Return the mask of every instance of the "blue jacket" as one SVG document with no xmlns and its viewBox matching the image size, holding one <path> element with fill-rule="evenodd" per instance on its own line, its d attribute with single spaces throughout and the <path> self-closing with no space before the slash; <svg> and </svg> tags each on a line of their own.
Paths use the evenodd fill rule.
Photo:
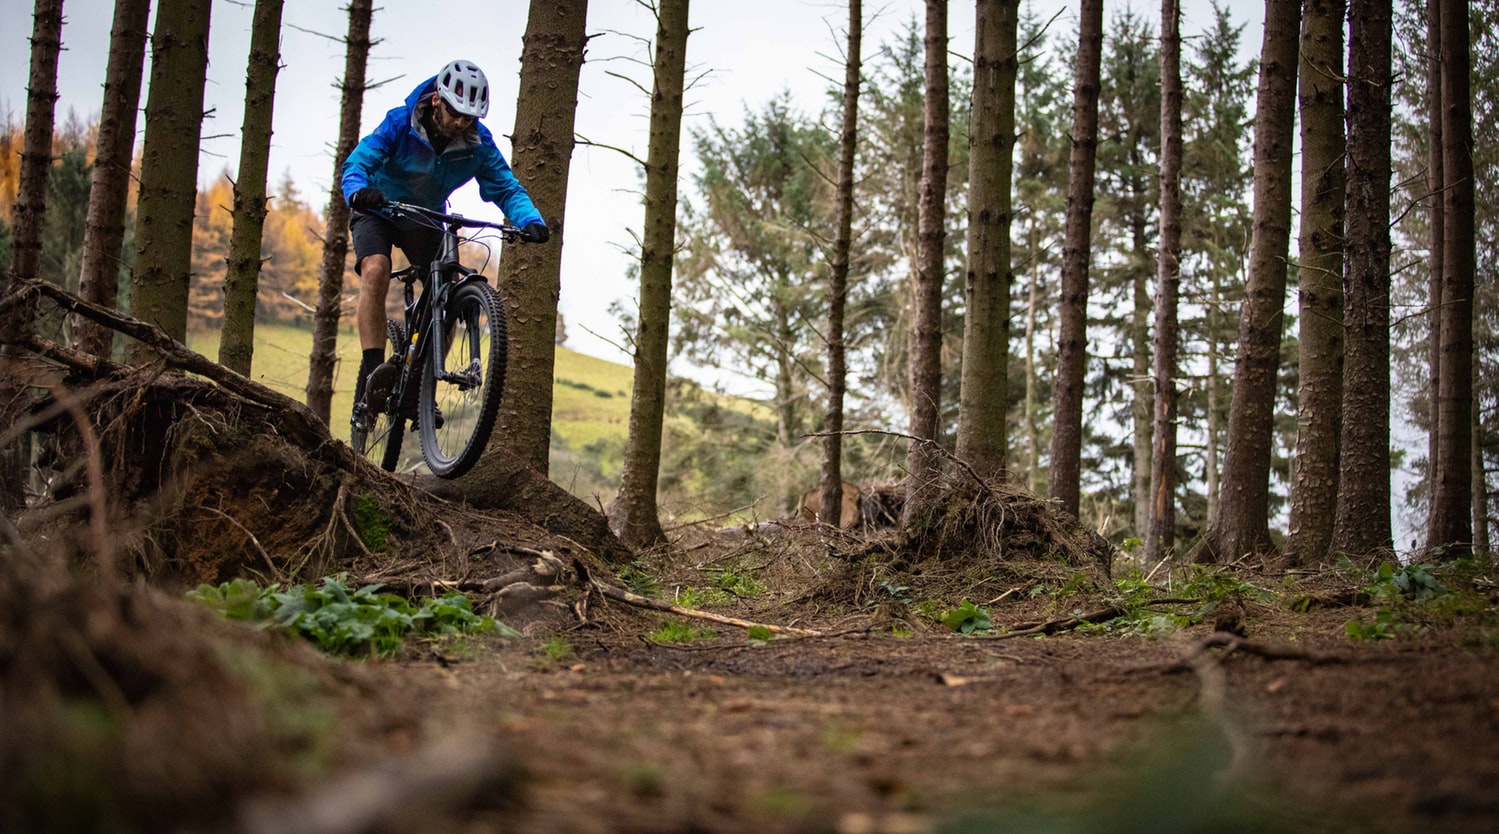
<svg viewBox="0 0 1499 834">
<path fill-rule="evenodd" d="M 365 186 L 377 187 L 387 199 L 411 203 L 441 211 L 452 192 L 471 179 L 477 179 L 483 199 L 499 207 L 511 223 L 520 226 L 544 221 L 493 140 L 491 132 L 477 120 L 466 134 L 454 139 L 440 155 L 435 153 L 420 120 L 431 106 L 430 97 L 435 88 L 435 75 L 410 92 L 403 105 L 390 110 L 375 131 L 362 139 L 344 163 L 341 187 L 346 200 Z"/>
</svg>

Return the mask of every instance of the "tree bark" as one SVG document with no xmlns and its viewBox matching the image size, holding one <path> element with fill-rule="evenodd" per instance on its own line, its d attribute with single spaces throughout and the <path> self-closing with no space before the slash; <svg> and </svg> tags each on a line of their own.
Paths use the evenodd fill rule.
<svg viewBox="0 0 1499 834">
<path fill-rule="evenodd" d="M 267 211 L 266 186 L 276 81 L 280 58 L 279 46 L 283 0 L 256 0 L 252 26 L 252 38 L 248 63 L 238 176 L 234 184 L 234 219 L 224 285 L 224 315 L 219 354 L 219 363 L 249 377 L 254 351 L 254 329 L 264 223 Z"/>
<path fill-rule="evenodd" d="M 1438 380 L 1439 385 L 1436 471 L 1427 550 L 1440 551 L 1445 559 L 1469 553 L 1473 539 L 1471 450 L 1474 286 L 1475 282 L 1475 187 L 1473 176 L 1468 4 L 1459 0 L 1440 0 L 1443 167 L 1445 176 L 1444 195 L 1443 287 L 1441 301 L 1441 364 Z"/>
<path fill-rule="evenodd" d="M 1267 0 L 1254 133 L 1254 216 L 1245 299 L 1241 309 L 1218 518 L 1197 557 L 1203 561 L 1232 561 L 1247 554 L 1263 554 L 1272 548 L 1268 530 L 1270 469 L 1276 385 L 1284 318 L 1291 211 L 1291 167 L 1295 104 L 1300 6 L 1299 0 Z"/>
<path fill-rule="evenodd" d="M 34 7 L 31 56 L 29 72 L 26 121 L 16 201 L 13 214 L 13 245 L 10 272 L 0 290 L 9 290 L 9 280 L 40 277 L 43 226 L 46 212 L 47 183 L 52 161 L 52 149 L 57 93 L 57 69 L 61 46 L 63 0 L 37 0 Z"/>
<path fill-rule="evenodd" d="M 172 338 L 185 342 L 197 174 L 208 51 L 211 0 L 163 0 L 158 4 L 152 40 L 152 67 L 148 93 L 136 229 L 136 257 L 131 289 L 132 316 L 159 326 Z M 126 357 L 133 363 L 149 356 L 139 345 L 127 343 Z"/>
<path fill-rule="evenodd" d="M 115 5 L 95 161 L 92 169 L 90 193 L 80 272 L 80 295 L 87 300 L 108 307 L 115 307 L 120 280 L 125 216 L 142 79 L 150 0 L 118 0 Z M 76 320 L 74 344 L 78 350 L 102 356 L 109 356 L 113 332 L 87 319 Z"/>
<path fill-rule="evenodd" d="M 556 323 L 565 228 L 564 214 L 578 96 L 578 83 L 588 37 L 586 31 L 587 0 L 532 0 L 527 18 L 510 163 L 553 232 L 548 245 L 505 247 L 500 264 L 500 288 L 508 314 L 509 358 L 506 384 L 501 403 L 497 441 L 545 475 L 549 468 Z"/>
<path fill-rule="evenodd" d="M 1015 91 L 1017 71 L 1018 0 L 980 0 L 976 5 L 975 63 L 970 134 L 966 298 L 957 452 L 981 477 L 1003 479 L 1006 465 L 1011 286 L 1013 281 L 1011 258 L 1012 188 L 1015 129 Z"/>
<path fill-rule="evenodd" d="M 1348 164 L 1345 260 L 1345 359 L 1340 480 L 1333 545 L 1337 552 L 1359 555 L 1387 549 L 1392 546 L 1390 467 L 1390 332 L 1389 298 L 1391 135 L 1391 68 L 1392 12 L 1390 0 L 1353 0 L 1349 6 L 1348 105 Z M 1464 420 L 1463 436 L 1469 431 Z"/>
<path fill-rule="evenodd" d="M 664 419 L 679 176 L 679 162 L 689 16 L 689 0 L 663 0 L 658 7 L 649 138 L 646 165 L 645 219 L 641 253 L 639 314 L 635 345 L 634 375 L 629 433 L 619 491 L 610 509 L 611 526 L 628 546 L 642 548 L 666 541 L 660 522 L 657 499 Z"/>
<path fill-rule="evenodd" d="M 918 254 L 911 366 L 912 407 L 910 418 L 910 435 L 933 443 L 911 442 L 907 459 L 907 494 L 902 523 L 909 523 L 934 502 L 942 461 L 939 449 L 941 388 L 942 300 L 944 280 L 945 200 L 947 178 L 950 105 L 947 60 L 947 5 L 945 0 L 926 0 L 923 160 L 918 199 Z"/>
<path fill-rule="evenodd" d="M 1103 0 L 1081 0 L 1079 44 L 1073 102 L 1072 143 L 1070 155 L 1066 226 L 1064 236 L 1057 368 L 1052 397 L 1053 431 L 1050 452 L 1050 474 L 1049 497 L 1060 503 L 1062 509 L 1077 516 L 1080 504 L 1082 413 L 1087 351 L 1086 333 L 1093 202 L 1098 135 L 1098 116 L 1103 30 Z"/>
<path fill-rule="evenodd" d="M 1337 507 L 1343 378 L 1343 260 L 1346 145 L 1342 85 L 1344 0 L 1306 0 L 1302 25 L 1299 88 L 1302 148 L 1299 266 L 1300 351 L 1296 449 L 1292 464 L 1289 528 L 1282 559 L 1292 567 L 1316 564 L 1329 554 Z"/>
<path fill-rule="evenodd" d="M 1182 204 L 1181 185 L 1183 152 L 1180 11 L 1179 0 L 1162 0 L 1160 91 L 1161 95 L 1160 232 L 1154 317 L 1152 455 L 1151 459 L 1150 512 L 1144 552 L 1147 563 L 1158 562 L 1169 556 L 1174 545 L 1178 393 L 1176 388 Z"/>
<path fill-rule="evenodd" d="M 1441 333 L 1445 234 L 1444 206 L 1446 181 L 1444 163 L 1441 51 L 1441 0 L 1426 0 L 1427 62 L 1426 94 L 1427 98 L 1428 162 L 1427 180 L 1428 188 L 1428 312 L 1427 316 L 1429 377 L 1428 382 L 1428 451 L 1426 472 L 1429 530 L 1433 518 L 1437 488 L 1438 430 L 1440 418 Z"/>
<path fill-rule="evenodd" d="M 349 243 L 348 230 L 350 211 L 341 190 L 342 164 L 358 143 L 369 50 L 372 45 L 369 34 L 373 10 L 373 0 L 351 0 L 346 38 L 345 68 L 341 88 L 340 123 L 327 211 L 317 304 L 314 314 L 313 341 L 306 392 L 308 406 L 325 423 L 330 422 L 334 371 L 337 360 L 337 338 L 341 313 L 341 298 Z"/>
<path fill-rule="evenodd" d="M 63 7 L 62 0 L 37 0 L 34 7 L 26 118 L 17 195 L 13 216 L 13 252 L 8 274 L 0 274 L 0 299 L 13 290 L 15 282 L 39 277 L 43 224 L 45 218 L 48 176 L 50 171 Z M 30 448 L 22 438 L 0 448 L 0 512 L 14 512 L 25 505 L 24 485 Z M 22 406 L 22 386 L 9 365 L 17 359 L 9 348 L 0 349 L 0 422 L 12 426 Z M 19 304 L 7 316 L 0 316 L 0 326 L 10 333 L 30 333 L 33 327 L 34 304 Z"/>
<path fill-rule="evenodd" d="M 828 290 L 828 396 L 825 414 L 818 520 L 834 527 L 842 527 L 843 487 L 841 469 L 846 382 L 845 315 L 851 250 L 855 154 L 858 142 L 858 107 L 862 61 L 862 0 L 848 0 L 848 24 L 836 194 L 836 229 Z"/>
</svg>

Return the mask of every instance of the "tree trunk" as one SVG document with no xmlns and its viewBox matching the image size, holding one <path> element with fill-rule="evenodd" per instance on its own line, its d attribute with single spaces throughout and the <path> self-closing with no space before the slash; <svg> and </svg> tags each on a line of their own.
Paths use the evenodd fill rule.
<svg viewBox="0 0 1499 834">
<path fill-rule="evenodd" d="M 12 258 L 7 276 L 0 277 L 0 295 L 9 288 L 11 279 L 40 278 L 43 229 L 46 211 L 47 184 L 52 161 L 52 149 L 57 93 L 57 68 L 61 48 L 62 0 L 37 0 L 34 7 L 26 118 L 16 200 L 12 217 Z"/>
<path fill-rule="evenodd" d="M 1272 547 L 1268 532 L 1270 468 L 1276 386 L 1284 318 L 1291 212 L 1291 167 L 1295 104 L 1300 6 L 1298 0 L 1267 0 L 1254 133 L 1254 216 L 1245 299 L 1241 309 L 1218 518 L 1197 558 L 1209 561 L 1233 561 L 1246 554 L 1267 553 Z"/>
<path fill-rule="evenodd" d="M 1289 530 L 1282 557 L 1291 566 L 1316 564 L 1329 554 L 1338 497 L 1343 367 L 1343 263 L 1345 179 L 1344 164 L 1346 147 L 1342 85 L 1344 0 L 1307 0 L 1302 24 L 1299 86 L 1302 147 L 1299 288 L 1300 334 L 1297 439 L 1290 488 Z"/>
<path fill-rule="evenodd" d="M 9 293 L 14 281 L 39 278 L 43 223 L 45 218 L 48 176 L 50 170 L 62 21 L 62 0 L 37 0 L 34 9 L 31 56 L 28 85 L 27 111 L 17 195 L 13 216 L 13 252 L 8 274 L 0 274 L 0 299 Z M 24 483 L 30 455 L 24 438 L 0 447 L 0 511 L 13 512 L 25 505 Z M 0 350 L 0 425 L 13 426 L 22 406 L 22 387 L 9 365 L 17 359 L 9 349 Z M 0 320 L 0 327 L 13 334 L 31 332 L 34 304 L 20 304 Z"/>
<path fill-rule="evenodd" d="M 1145 541 L 1146 563 L 1158 562 L 1169 556 L 1174 545 L 1178 393 L 1176 388 L 1182 204 L 1181 185 L 1183 155 L 1180 8 L 1178 0 L 1163 0 L 1161 32 L 1161 111 L 1160 246 L 1158 255 L 1154 337 L 1153 386 L 1154 396 L 1149 524 Z"/>
<path fill-rule="evenodd" d="M 1155 404 L 1153 377 L 1153 351 L 1151 329 L 1153 306 L 1150 294 L 1150 266 L 1158 268 L 1159 252 L 1152 258 L 1147 226 L 1146 205 L 1142 198 L 1138 206 L 1131 269 L 1131 279 L 1133 302 L 1128 334 L 1131 344 L 1131 414 L 1132 458 L 1131 479 L 1135 536 L 1143 538 L 1148 536 L 1150 519 L 1153 428 Z M 1134 193 L 1144 196 L 1144 187 Z"/>
<path fill-rule="evenodd" d="M 340 123 L 328 206 L 325 216 L 325 234 L 306 393 L 308 406 L 325 424 L 330 421 L 342 291 L 349 242 L 348 227 L 350 212 L 341 190 L 342 164 L 358 143 L 369 48 L 372 44 L 369 34 L 374 0 L 350 0 L 345 65 L 341 89 Z"/>
<path fill-rule="evenodd" d="M 1473 552 L 1477 555 L 1488 555 L 1491 551 L 1491 543 L 1489 533 L 1489 511 L 1488 490 L 1483 457 L 1481 413 L 1475 398 L 1475 405 L 1472 411 L 1471 442 L 1472 471 L 1473 535 Z M 1478 367 L 1475 361 L 1473 371 L 1474 388 L 1478 387 Z"/>
<path fill-rule="evenodd" d="M 185 341 L 197 174 L 208 51 L 211 0 L 163 0 L 158 5 L 152 40 L 152 66 L 148 94 L 136 228 L 136 257 L 131 289 L 132 316 L 159 326 L 175 340 Z M 145 359 L 150 355 L 135 343 L 127 343 L 126 357 L 134 363 Z"/>
<path fill-rule="evenodd" d="M 587 41 L 586 26 L 587 0 L 531 0 L 525 34 L 510 163 L 552 231 L 552 242 L 543 246 L 506 246 L 501 258 L 500 289 L 506 304 L 509 342 L 507 379 L 501 405 L 497 441 L 545 475 L 549 468 L 556 323 L 565 228 L 564 209 L 572 153 L 579 78 Z"/>
<path fill-rule="evenodd" d="M 836 231 L 828 290 L 828 398 L 826 406 L 818 520 L 834 527 L 842 527 L 843 484 L 841 475 L 843 412 L 847 374 L 844 335 L 846 302 L 851 248 L 855 152 L 857 147 L 858 103 L 860 90 L 862 27 L 862 0 L 849 0 L 849 11 L 836 196 Z"/>
<path fill-rule="evenodd" d="M 1205 387 L 1207 401 L 1205 455 L 1205 490 L 1206 494 L 1205 525 L 1210 529 L 1216 525 L 1220 509 L 1221 476 L 1219 439 L 1222 428 L 1220 415 L 1222 402 L 1220 383 L 1220 354 L 1218 334 L 1220 330 L 1220 316 L 1223 303 L 1223 294 L 1218 275 L 1215 270 L 1212 280 L 1211 298 L 1205 315 L 1208 337 Z"/>
<path fill-rule="evenodd" d="M 1103 30 L 1103 0 L 1081 0 L 1079 44 L 1074 92 L 1066 224 L 1064 235 L 1057 368 L 1053 391 L 1053 431 L 1050 452 L 1050 498 L 1060 503 L 1062 509 L 1077 516 L 1080 504 L 1082 413 L 1087 352 L 1086 334 L 1093 202 L 1098 134 L 1098 116 Z"/>
<path fill-rule="evenodd" d="M 115 5 L 95 161 L 92 169 L 90 193 L 80 272 L 80 295 L 87 300 L 110 308 L 116 305 L 121 269 L 125 214 L 132 163 L 150 5 L 149 0 L 118 0 Z M 107 357 L 111 351 L 112 331 L 81 317 L 74 325 L 75 347 L 81 351 Z"/>
<path fill-rule="evenodd" d="M 663 0 L 658 8 L 646 180 L 645 215 L 641 254 L 639 314 L 635 345 L 634 375 L 629 433 L 619 491 L 610 509 L 611 526 L 628 546 L 642 548 L 666 541 L 659 519 L 657 498 L 664 418 L 672 283 L 675 252 L 681 130 L 685 76 L 686 47 L 689 31 L 689 0 Z"/>
<path fill-rule="evenodd" d="M 1473 299 L 1475 283 L 1475 190 L 1473 178 L 1468 6 L 1461 0 L 1441 0 L 1441 64 L 1443 161 L 1445 178 L 1444 197 L 1443 290 L 1441 300 L 1441 365 L 1438 377 L 1439 390 L 1436 469 L 1428 550 L 1442 549 L 1445 559 L 1467 554 L 1473 538 L 1471 452 L 1473 335 Z"/>
<path fill-rule="evenodd" d="M 1428 195 L 1428 312 L 1427 316 L 1429 377 L 1428 382 L 1428 452 L 1426 473 L 1429 529 L 1433 518 L 1437 488 L 1438 428 L 1440 423 L 1441 321 L 1444 264 L 1445 224 L 1444 216 L 1445 186 L 1441 68 L 1441 0 L 1426 0 L 1427 66 L 1428 169 L 1427 173 Z"/>
<path fill-rule="evenodd" d="M 1040 266 L 1039 247 L 1036 241 L 1036 221 L 1032 218 L 1029 231 L 1031 238 L 1029 249 L 1031 261 L 1031 269 L 1025 328 L 1025 374 L 1024 417 L 1027 442 L 1026 485 L 1031 492 L 1039 492 L 1041 485 L 1040 477 L 1041 461 L 1039 430 L 1036 418 L 1037 396 L 1037 380 L 1035 354 L 1037 309 L 1040 299 Z"/>
<path fill-rule="evenodd" d="M 279 45 L 283 0 L 256 0 L 252 26 L 252 38 L 248 63 L 238 176 L 234 186 L 234 219 L 224 285 L 224 317 L 219 353 L 219 363 L 246 376 L 250 374 L 254 345 L 254 330 L 263 230 L 266 213 L 266 185 L 276 80 L 280 57 Z"/>
<path fill-rule="evenodd" d="M 1390 467 L 1390 330 L 1389 299 L 1391 135 L 1391 68 L 1392 11 L 1390 0 L 1354 0 L 1350 5 L 1348 72 L 1348 164 L 1345 261 L 1345 359 L 1340 480 L 1333 545 L 1337 551 L 1358 556 L 1392 547 Z M 1465 419 L 1462 432 L 1466 439 L 1469 427 Z M 1466 455 L 1461 469 L 1466 476 Z"/>
<path fill-rule="evenodd" d="M 1011 258 L 1012 184 L 1015 131 L 1015 86 L 1017 71 L 1018 0 L 980 0 L 976 5 L 975 63 L 970 136 L 966 297 L 957 452 L 981 477 L 1003 479 L 1006 465 L 1011 286 L 1013 281 Z"/>
<path fill-rule="evenodd" d="M 941 469 L 940 439 L 941 356 L 942 334 L 941 320 L 944 277 L 945 201 L 947 179 L 950 105 L 947 60 L 947 0 L 926 0 L 923 160 L 918 202 L 918 260 L 911 368 L 912 404 L 909 434 L 926 442 L 912 442 L 908 451 L 907 496 L 903 511 L 903 523 L 908 523 L 933 503 Z"/>
</svg>

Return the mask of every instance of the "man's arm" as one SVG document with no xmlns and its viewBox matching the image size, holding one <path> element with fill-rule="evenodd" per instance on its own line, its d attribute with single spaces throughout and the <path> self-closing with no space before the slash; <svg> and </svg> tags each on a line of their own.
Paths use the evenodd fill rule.
<svg viewBox="0 0 1499 834">
<path fill-rule="evenodd" d="M 370 134 L 362 139 L 344 162 L 340 186 L 346 201 L 350 200 L 354 193 L 370 185 L 370 176 L 385 163 L 398 143 L 401 131 L 409 124 L 409 113 L 404 106 L 390 111 L 380 125 Z"/>
<path fill-rule="evenodd" d="M 523 227 L 533 224 L 545 224 L 544 220 L 526 190 L 515 176 L 508 163 L 491 140 L 480 144 L 481 163 L 475 177 L 479 185 L 481 197 L 500 208 L 510 223 Z"/>
</svg>

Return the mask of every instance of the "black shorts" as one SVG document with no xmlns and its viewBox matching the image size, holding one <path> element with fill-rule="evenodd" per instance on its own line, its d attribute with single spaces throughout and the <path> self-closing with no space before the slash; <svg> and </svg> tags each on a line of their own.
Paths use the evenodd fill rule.
<svg viewBox="0 0 1499 834">
<path fill-rule="evenodd" d="M 378 214 L 356 211 L 351 214 L 350 228 L 356 261 L 355 268 L 357 274 L 364 257 L 377 254 L 390 257 L 393 246 L 399 247 L 411 264 L 421 266 L 424 270 L 436 255 L 441 241 L 442 231 L 408 218 L 394 219 Z"/>
</svg>

